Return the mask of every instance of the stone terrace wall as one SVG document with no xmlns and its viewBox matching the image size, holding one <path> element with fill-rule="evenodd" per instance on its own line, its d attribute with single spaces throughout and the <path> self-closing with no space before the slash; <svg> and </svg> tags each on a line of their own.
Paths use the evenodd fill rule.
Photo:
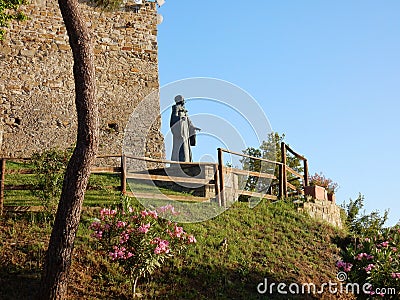
<svg viewBox="0 0 400 300">
<path fill-rule="evenodd" d="M 327 200 L 313 200 L 313 202 L 305 202 L 302 209 L 306 211 L 311 217 L 324 221 L 334 226 L 339 228 L 343 228 L 341 217 L 341 210 L 339 206 L 332 202 Z"/>
<path fill-rule="evenodd" d="M 32 0 L 31 4 L 22 8 L 30 20 L 19 23 L 15 22 L 8 28 L 4 41 L 0 43 L 0 87 L 1 115 L 0 130 L 3 126 L 3 134 L 0 155 L 12 157 L 28 157 L 34 151 L 39 151 L 56 147 L 65 149 L 76 141 L 76 116 L 74 102 L 74 84 L 72 72 L 72 56 L 65 27 L 56 0 Z M 95 56 L 97 83 L 97 98 L 99 102 L 100 124 L 100 154 L 115 154 L 121 152 L 125 127 L 131 114 L 139 102 L 147 95 L 159 87 L 158 76 L 157 39 L 157 13 L 155 3 L 146 3 L 140 6 L 126 4 L 118 12 L 105 12 L 93 7 L 88 3 L 80 3 L 81 8 L 92 34 Z M 160 119 L 157 118 L 148 137 L 147 148 L 142 152 L 153 157 L 160 157 L 164 155 L 163 140 L 160 130 Z M 140 113 L 153 118 L 159 114 L 159 98 L 155 97 Z"/>
</svg>

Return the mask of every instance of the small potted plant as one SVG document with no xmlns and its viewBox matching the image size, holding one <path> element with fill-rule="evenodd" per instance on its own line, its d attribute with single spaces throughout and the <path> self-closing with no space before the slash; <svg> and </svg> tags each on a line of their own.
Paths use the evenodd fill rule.
<svg viewBox="0 0 400 300">
<path fill-rule="evenodd" d="M 330 178 L 326 178 L 321 171 L 319 174 L 317 173 L 309 177 L 309 186 L 305 186 L 305 195 L 309 195 L 315 199 L 324 200 L 329 200 L 333 202 L 334 202 L 334 193 L 337 189 L 338 188 L 338 184 L 333 182 Z"/>
<path fill-rule="evenodd" d="M 332 202 L 333 203 L 335 203 L 336 197 L 335 198 L 335 193 L 337 190 L 339 186 L 338 185 L 336 182 L 333 182 L 331 181 L 326 189 L 327 190 L 327 194 L 328 200 Z"/>
</svg>

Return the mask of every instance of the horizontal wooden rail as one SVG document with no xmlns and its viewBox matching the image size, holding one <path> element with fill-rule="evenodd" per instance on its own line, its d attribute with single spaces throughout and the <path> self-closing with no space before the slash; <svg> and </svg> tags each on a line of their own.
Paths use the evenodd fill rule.
<svg viewBox="0 0 400 300">
<path fill-rule="evenodd" d="M 4 159 L 8 161 L 22 161 L 31 160 L 31 158 L 14 157 L 1 157 L 0 159 Z"/>
<path fill-rule="evenodd" d="M 223 152 L 232 154 L 249 158 L 256 160 L 258 160 L 266 162 L 281 165 L 279 164 L 283 164 L 280 162 L 274 161 L 262 158 L 260 158 L 252 156 L 242 153 L 231 151 L 226 149 L 220 148 Z"/>
<path fill-rule="evenodd" d="M 122 168 L 120 167 L 93 167 L 91 171 L 93 173 L 120 173 L 122 170 Z"/>
<path fill-rule="evenodd" d="M 195 165 L 217 165 L 216 163 L 208 162 L 188 162 L 174 161 L 162 159 L 157 159 L 145 157 L 140 157 L 134 156 L 127 154 L 128 155 L 124 155 L 127 159 L 131 159 L 138 160 L 147 161 L 151 162 L 168 164 L 177 165 L 186 165 L 190 166 Z"/>
<path fill-rule="evenodd" d="M 297 176 L 298 178 L 296 179 L 304 179 L 304 176 L 298 172 L 287 166 L 286 167 L 286 171 L 287 171 Z"/>
<path fill-rule="evenodd" d="M 119 158 L 123 155 L 121 154 L 106 154 L 104 155 L 99 155 L 95 157 L 99 159 L 106 158 Z"/>
<path fill-rule="evenodd" d="M 302 190 L 301 189 L 292 184 L 288 182 L 287 185 L 288 187 L 294 190 L 298 191 Z"/>
<path fill-rule="evenodd" d="M 272 200 L 274 200 L 278 199 L 278 197 L 274 195 L 259 193 L 260 192 L 255 192 L 242 190 L 238 190 L 237 192 L 238 194 L 248 196 L 260 198 Z"/>
<path fill-rule="evenodd" d="M 7 170 L 6 168 L 5 173 L 5 174 L 10 175 L 14 174 L 23 175 L 30 175 L 35 174 L 33 170 L 31 169 L 27 169 L 11 170 Z"/>
<path fill-rule="evenodd" d="M 23 185 L 4 185 L 4 190 L 22 190 L 38 190 L 38 187 L 32 184 L 25 184 Z"/>
<path fill-rule="evenodd" d="M 149 193 L 127 192 L 126 194 L 131 197 L 146 199 L 153 199 L 166 200 L 183 201 L 198 202 L 202 202 L 209 201 L 209 199 L 204 197 L 198 197 L 190 195 L 169 195 L 161 193 Z"/>
<path fill-rule="evenodd" d="M 257 172 L 244 170 L 233 168 L 228 167 L 224 167 L 223 170 L 229 172 L 227 173 L 232 173 L 240 175 L 254 176 L 255 177 L 273 179 L 277 179 L 277 177 L 273 175 L 260 172 Z"/>
<path fill-rule="evenodd" d="M 126 178 L 129 179 L 149 180 L 158 181 L 162 181 L 177 182 L 184 183 L 205 184 L 209 184 L 211 180 L 212 179 L 203 179 L 188 177 L 165 176 L 163 175 L 156 175 L 137 173 L 127 173 Z"/>
<path fill-rule="evenodd" d="M 4 210 L 8 212 L 40 212 L 44 211 L 44 207 L 42 206 L 4 206 Z"/>
</svg>

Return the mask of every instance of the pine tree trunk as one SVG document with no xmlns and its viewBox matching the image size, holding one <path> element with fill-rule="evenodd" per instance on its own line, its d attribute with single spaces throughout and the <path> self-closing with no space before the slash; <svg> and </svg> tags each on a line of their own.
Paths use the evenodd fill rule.
<svg viewBox="0 0 400 300">
<path fill-rule="evenodd" d="M 59 203 L 43 270 L 39 299 L 65 299 L 67 290 L 68 278 L 75 238 L 79 223 L 83 200 L 90 174 L 91 166 L 97 153 L 98 141 L 98 109 L 95 97 L 95 78 L 93 52 L 89 34 L 84 20 L 80 13 L 77 0 L 59 0 L 59 5 L 68 33 L 70 45 L 73 53 L 74 65 L 73 69 L 75 84 L 75 99 L 78 121 L 78 129 L 76 147 L 69 162 L 63 184 L 62 194 Z"/>
</svg>

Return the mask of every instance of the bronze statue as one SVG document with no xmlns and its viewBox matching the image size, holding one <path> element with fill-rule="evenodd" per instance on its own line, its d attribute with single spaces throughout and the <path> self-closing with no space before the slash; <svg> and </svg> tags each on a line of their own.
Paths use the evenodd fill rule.
<svg viewBox="0 0 400 300">
<path fill-rule="evenodd" d="M 201 129 L 194 126 L 190 120 L 188 116 L 187 111 L 184 105 L 185 103 L 184 97 L 181 95 L 177 95 L 175 98 L 175 102 L 176 104 L 172 106 L 172 109 L 170 121 L 170 126 L 173 136 L 173 146 L 171 160 L 175 161 L 190 162 L 192 161 L 192 155 L 190 146 L 196 146 L 196 131 L 200 131 Z"/>
</svg>

